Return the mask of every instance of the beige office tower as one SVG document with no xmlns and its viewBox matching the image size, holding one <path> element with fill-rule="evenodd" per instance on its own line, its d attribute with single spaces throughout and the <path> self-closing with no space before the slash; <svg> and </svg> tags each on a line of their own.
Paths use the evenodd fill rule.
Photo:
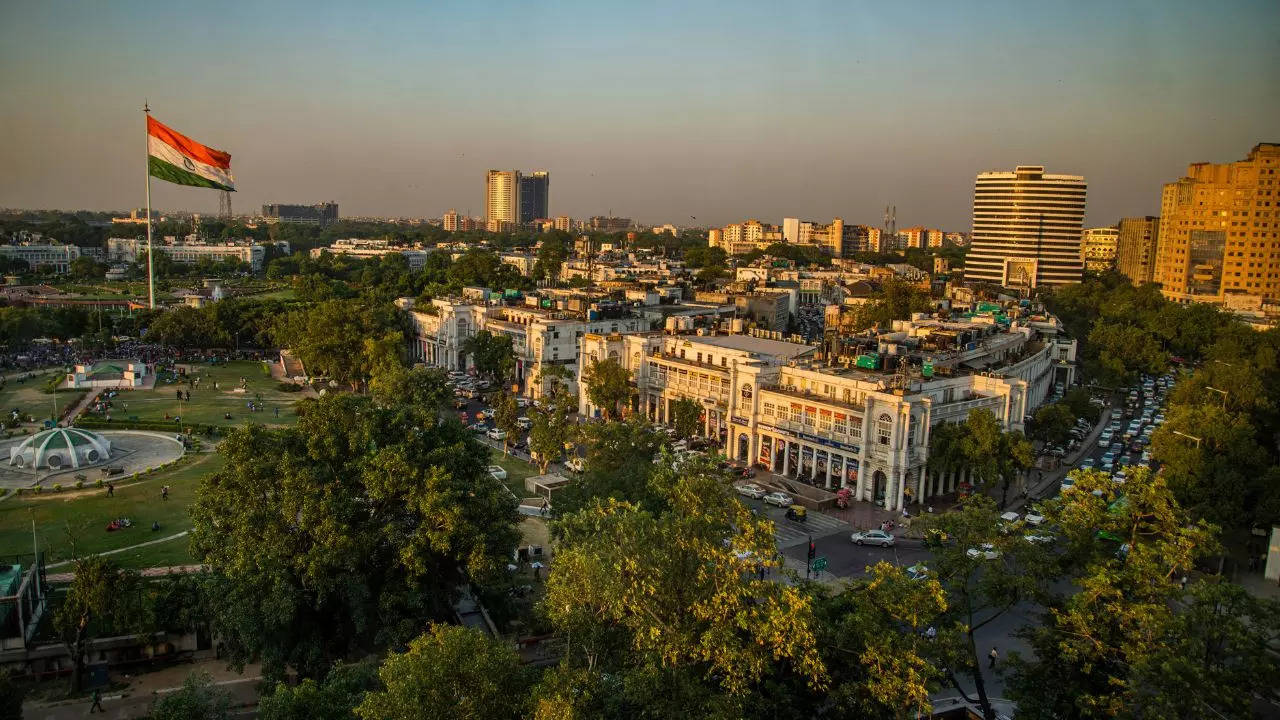
<svg viewBox="0 0 1280 720">
<path fill-rule="evenodd" d="M 1019 166 L 1013 171 L 983 172 L 976 177 L 971 248 L 965 260 L 964 275 L 966 280 L 989 282 L 1005 287 L 1032 288 L 1080 282 L 1083 263 L 1080 256 L 1081 233 L 1086 201 L 1086 182 L 1082 176 L 1047 174 L 1042 166 Z"/>
<path fill-rule="evenodd" d="M 1085 269 L 1094 272 L 1100 272 L 1110 269 L 1114 266 L 1117 248 L 1118 228 L 1114 227 L 1087 228 L 1081 232 L 1081 255 Z"/>
<path fill-rule="evenodd" d="M 1116 269 L 1127 277 L 1135 286 L 1152 282 L 1155 264 L 1160 218 L 1152 216 L 1123 218 L 1119 224 L 1116 245 Z"/>
<path fill-rule="evenodd" d="M 453 232 L 458 230 L 459 220 L 457 211 L 452 209 L 443 214 L 443 229 L 446 231 Z"/>
<path fill-rule="evenodd" d="M 568 215 L 564 215 L 558 216 L 554 219 L 554 229 L 567 232 L 571 230 L 571 221 Z"/>
<path fill-rule="evenodd" d="M 1280 143 L 1261 143 L 1253 147 L 1245 160 L 1225 164 L 1191 163 L 1186 177 L 1163 186 L 1154 279 L 1160 283 L 1164 296 L 1178 302 L 1220 302 L 1228 295 L 1255 296 L 1268 303 L 1280 298 L 1280 189 Z"/>
<path fill-rule="evenodd" d="M 511 228 L 519 222 L 520 200 L 520 171 L 489 170 L 486 179 L 485 221 L 487 230 L 495 232 Z"/>
</svg>

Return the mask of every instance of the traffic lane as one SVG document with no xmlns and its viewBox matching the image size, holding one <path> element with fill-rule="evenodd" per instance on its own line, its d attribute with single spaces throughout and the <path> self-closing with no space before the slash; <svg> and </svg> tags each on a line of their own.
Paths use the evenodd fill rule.
<svg viewBox="0 0 1280 720">
<path fill-rule="evenodd" d="M 909 567 L 923 561 L 926 567 L 931 559 L 931 553 L 918 541 L 899 539 L 893 547 L 885 548 L 866 545 L 858 546 L 849 539 L 850 533 L 836 533 L 814 538 L 816 556 L 827 558 L 828 564 L 825 571 L 837 577 L 859 577 L 866 574 L 866 569 L 882 561 L 901 567 Z M 803 562 L 807 559 L 807 545 L 803 544 L 782 550 L 784 556 Z"/>
</svg>

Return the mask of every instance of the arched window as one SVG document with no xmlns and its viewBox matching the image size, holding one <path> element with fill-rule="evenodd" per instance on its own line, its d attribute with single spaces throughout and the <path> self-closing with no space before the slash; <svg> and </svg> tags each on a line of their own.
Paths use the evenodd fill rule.
<svg viewBox="0 0 1280 720">
<path fill-rule="evenodd" d="M 748 383 L 744 383 L 741 387 L 741 396 L 744 401 L 749 401 L 752 397 L 752 386 Z"/>
<path fill-rule="evenodd" d="M 892 427 L 892 417 L 888 414 L 882 414 L 879 418 L 877 424 L 877 433 L 878 443 L 882 445 L 889 445 L 891 441 Z"/>
</svg>

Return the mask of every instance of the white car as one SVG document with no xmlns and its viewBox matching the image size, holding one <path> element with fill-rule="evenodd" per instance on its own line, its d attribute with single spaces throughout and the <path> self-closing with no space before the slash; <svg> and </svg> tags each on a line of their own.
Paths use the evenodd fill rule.
<svg viewBox="0 0 1280 720">
<path fill-rule="evenodd" d="M 1028 513 L 1024 518 L 1026 523 L 1031 526 L 1037 526 L 1042 525 L 1045 521 L 1045 516 L 1033 513 Z"/>
<path fill-rule="evenodd" d="M 782 492 L 773 492 L 765 494 L 761 499 L 765 503 L 775 505 L 779 507 L 789 507 L 793 502 L 793 498 L 789 495 Z"/>
<path fill-rule="evenodd" d="M 517 419 L 517 425 L 521 428 L 527 430 L 531 429 L 533 425 L 533 422 L 530 418 L 522 416 Z"/>
<path fill-rule="evenodd" d="M 490 465 L 487 469 L 488 473 L 495 479 L 501 481 L 507 479 L 508 475 L 507 471 L 500 466 L 494 465 Z"/>
<path fill-rule="evenodd" d="M 1028 533 L 1024 537 L 1026 541 L 1037 544 L 1051 544 L 1055 539 L 1049 535 L 1040 535 Z"/>
<path fill-rule="evenodd" d="M 507 432 L 499 428 L 494 428 L 489 430 L 488 430 L 486 434 L 488 438 L 498 441 L 506 440 Z"/>
<path fill-rule="evenodd" d="M 518 407 L 523 408 L 527 408 L 530 403 L 529 399 L 524 397 L 518 397 L 516 400 Z"/>
<path fill-rule="evenodd" d="M 905 569 L 909 579 L 914 580 L 927 580 L 930 572 L 928 568 L 922 563 L 918 563 Z"/>
<path fill-rule="evenodd" d="M 983 544 L 978 548 L 967 549 L 966 554 L 969 558 L 974 559 L 981 558 L 987 560 L 993 560 L 999 558 L 1001 554 L 1000 551 L 996 550 L 992 544 Z"/>
<path fill-rule="evenodd" d="M 882 530 L 869 530 L 853 533 L 850 537 L 851 541 L 857 545 L 865 545 L 863 544 L 878 545 L 881 547 L 892 547 L 895 543 L 895 539 L 893 535 Z"/>
<path fill-rule="evenodd" d="M 757 499 L 764 497 L 767 493 L 766 489 L 754 483 L 745 483 L 734 487 L 737 493 L 746 497 Z"/>
</svg>

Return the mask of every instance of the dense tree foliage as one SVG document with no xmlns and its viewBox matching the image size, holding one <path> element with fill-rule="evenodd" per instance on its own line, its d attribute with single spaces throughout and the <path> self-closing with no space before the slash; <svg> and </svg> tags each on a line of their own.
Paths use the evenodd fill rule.
<svg viewBox="0 0 1280 720">
<path fill-rule="evenodd" d="M 486 377 L 499 382 L 505 382 L 515 368 L 515 358 L 511 336 L 482 329 L 464 340 L 462 346 L 463 352 L 470 356 L 477 372 Z"/>
<path fill-rule="evenodd" d="M 703 409 L 701 403 L 691 398 L 683 397 L 670 403 L 670 421 L 678 439 L 688 439 L 698 434 L 702 427 Z"/>
<path fill-rule="evenodd" d="M 89 658 L 88 645 L 94 638 L 109 634 L 127 635 L 144 632 L 151 624 L 150 612 L 141 579 L 135 571 L 120 569 L 101 555 L 75 559 L 73 563 L 74 577 L 65 596 L 53 615 L 54 629 L 71 658 L 70 688 L 75 693 L 81 686 L 84 664 Z"/>
<path fill-rule="evenodd" d="M 598 408 L 605 420 L 616 419 L 628 407 L 633 391 L 630 381 L 632 375 L 617 359 L 607 358 L 589 363 L 583 372 L 582 383 L 589 401 Z"/>
<path fill-rule="evenodd" d="M 227 466 L 202 481 L 193 510 L 192 552 L 227 581 L 225 591 L 213 598 L 217 629 L 229 658 L 241 663 L 258 656 L 273 675 L 289 664 L 305 676 L 318 677 L 334 662 L 360 650 L 409 639 L 425 618 L 449 618 L 454 587 L 500 569 L 514 544 L 514 502 L 501 486 L 483 480 L 489 451 L 455 420 L 443 417 L 444 382 L 438 372 L 393 370 L 394 380 L 376 379 L 374 396 L 338 394 L 301 402 L 298 427 L 273 430 L 252 424 L 232 432 L 220 447 Z"/>
<path fill-rule="evenodd" d="M 156 700 L 149 716 L 152 720 L 229 720 L 231 701 L 227 691 L 215 684 L 210 675 L 193 673 L 185 679 L 181 688 L 161 696 Z"/>
<path fill-rule="evenodd" d="M 658 508 L 662 500 L 650 493 L 652 486 L 650 480 L 655 468 L 654 461 L 666 441 L 665 435 L 641 417 L 633 417 L 624 422 L 595 423 L 581 426 L 578 435 L 587 452 L 583 474 L 560 494 L 555 506 L 558 514 L 570 513 L 586 507 L 596 500 L 607 499 L 629 502 L 650 509 Z"/>
<path fill-rule="evenodd" d="M 357 390 L 368 381 L 379 364 L 388 360 L 387 353 L 401 354 L 405 345 L 400 316 L 391 305 L 370 305 L 357 300 L 330 300 L 305 308 L 292 311 L 279 318 L 274 328 L 274 335 L 281 346 L 290 348 L 313 376 L 324 376 Z"/>
</svg>

